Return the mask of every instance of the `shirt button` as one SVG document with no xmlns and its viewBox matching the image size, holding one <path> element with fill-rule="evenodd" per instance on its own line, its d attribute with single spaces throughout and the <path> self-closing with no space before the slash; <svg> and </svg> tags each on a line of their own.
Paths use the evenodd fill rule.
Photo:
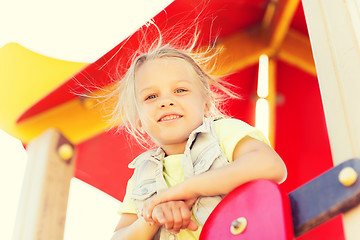
<svg viewBox="0 0 360 240">
<path fill-rule="evenodd" d="M 146 188 L 142 188 L 141 190 L 141 194 L 146 194 L 148 191 L 148 189 Z"/>
<path fill-rule="evenodd" d="M 175 240 L 177 238 L 173 235 L 170 235 L 169 238 L 169 240 Z"/>
</svg>

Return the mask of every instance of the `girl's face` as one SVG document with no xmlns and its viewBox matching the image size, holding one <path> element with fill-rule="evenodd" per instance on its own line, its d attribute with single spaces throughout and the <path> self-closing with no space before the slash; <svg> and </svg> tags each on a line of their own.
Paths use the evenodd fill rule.
<svg viewBox="0 0 360 240">
<path fill-rule="evenodd" d="M 141 65 L 135 74 L 135 88 L 136 98 L 138 102 L 140 122 L 141 126 L 157 145 L 161 146 L 167 155 L 178 154 L 183 153 L 188 138 L 191 132 L 202 124 L 206 106 L 206 102 L 201 92 L 200 81 L 191 65 L 183 59 L 173 58 L 159 58 L 161 59 L 150 60 Z"/>
</svg>

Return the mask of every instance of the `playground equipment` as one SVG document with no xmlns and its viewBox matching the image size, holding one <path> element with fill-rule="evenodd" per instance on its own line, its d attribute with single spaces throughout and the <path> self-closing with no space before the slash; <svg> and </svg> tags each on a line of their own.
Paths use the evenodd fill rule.
<svg viewBox="0 0 360 240">
<path fill-rule="evenodd" d="M 190 39 L 192 30 L 187 28 L 197 19 L 201 31 L 199 49 L 209 43 L 222 50 L 217 59 L 219 66 L 213 75 L 228 75 L 227 80 L 239 86 L 239 92 L 245 100 L 229 102 L 228 109 L 233 116 L 254 125 L 258 61 L 261 54 L 269 55 L 269 93 L 266 98 L 270 107 L 270 128 L 269 137 L 273 146 L 285 161 L 288 169 L 288 180 L 277 187 L 265 182 L 249 183 L 261 188 L 277 188 L 284 197 L 281 201 L 303 189 L 302 185 L 329 170 L 347 160 L 360 157 L 360 114 L 356 107 L 360 97 L 360 72 L 359 3 L 355 0 L 283 0 L 209 1 L 206 5 L 192 0 L 176 0 L 152 19 L 163 33 L 172 28 L 172 32 L 166 36 L 170 39 L 182 32 L 184 42 Z M 136 147 L 131 150 L 126 136 L 107 131 L 109 127 L 98 105 L 89 98 L 79 96 L 95 89 L 110 87 L 112 77 L 116 76 L 117 66 L 126 66 L 131 55 L 141 44 L 140 40 L 149 41 L 157 35 L 151 24 L 147 24 L 92 64 L 67 62 L 46 57 L 30 51 L 15 43 L 8 44 L 0 49 L 0 77 L 1 81 L 0 96 L 0 127 L 23 142 L 29 152 L 29 164 L 17 227 L 15 239 L 20 239 L 24 236 L 33 236 L 37 239 L 62 239 L 70 178 L 74 176 L 121 200 L 124 194 L 126 181 L 132 175 L 126 166 L 142 149 Z M 355 206 L 351 211 L 339 216 L 300 236 L 294 220 L 295 234 L 300 239 L 357 239 L 360 233 L 357 226 L 360 221 L 360 208 Z M 241 219 L 232 226 L 236 230 L 244 221 L 240 213 L 227 221 Z M 289 217 L 291 201 L 281 206 Z M 250 232 L 252 222 L 249 218 L 243 233 Z M 354 184 L 343 189 L 356 188 L 359 179 Z M 227 222 L 226 232 L 232 228 Z M 318 199 L 330 197 L 321 194 Z M 236 239 L 242 239 L 242 234 L 238 234 Z M 145 30 L 147 39 L 142 38 Z M 284 229 L 289 232 L 289 224 Z M 355 172 L 359 173 L 357 168 L 353 167 Z M 342 195 L 335 188 L 336 194 Z"/>
</svg>

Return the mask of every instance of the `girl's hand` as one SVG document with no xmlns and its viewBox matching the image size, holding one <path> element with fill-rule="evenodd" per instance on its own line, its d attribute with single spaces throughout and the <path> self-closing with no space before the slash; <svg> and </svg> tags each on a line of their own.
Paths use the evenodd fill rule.
<svg viewBox="0 0 360 240">
<path fill-rule="evenodd" d="M 191 193 L 191 192 L 187 186 L 186 188 L 185 182 L 184 182 L 177 185 L 167 189 L 166 190 L 161 192 L 156 195 L 145 201 L 143 208 L 143 216 L 147 222 L 151 222 L 152 210 L 153 212 L 154 207 L 161 203 L 172 201 L 183 200 L 188 206 L 190 210 L 192 206 L 196 200 L 198 196 L 196 193 Z"/>
<path fill-rule="evenodd" d="M 176 235 L 181 229 L 185 229 L 187 228 L 192 231 L 196 231 L 198 228 L 197 224 L 191 219 L 191 214 L 190 209 L 188 205 L 190 203 L 186 203 L 183 201 L 170 201 L 168 202 L 162 203 L 155 206 L 152 212 L 152 220 L 157 224 L 161 225 L 165 225 L 166 229 L 173 231 Z"/>
</svg>

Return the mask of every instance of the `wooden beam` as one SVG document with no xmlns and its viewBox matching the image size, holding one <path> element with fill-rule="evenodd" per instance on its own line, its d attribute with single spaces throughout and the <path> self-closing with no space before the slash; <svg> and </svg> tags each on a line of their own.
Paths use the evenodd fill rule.
<svg viewBox="0 0 360 240">
<path fill-rule="evenodd" d="M 266 98 L 269 104 L 269 140 L 273 148 L 275 148 L 276 144 L 276 137 L 275 139 L 276 133 L 275 135 L 276 129 L 276 98 L 277 100 L 276 91 L 276 60 L 272 58 L 269 58 L 269 94 L 267 98 Z"/>
<path fill-rule="evenodd" d="M 311 47 L 309 39 L 304 35 L 294 30 L 289 30 L 289 31 L 281 46 L 277 55 L 278 58 L 287 62 L 313 75 L 316 75 L 316 70 Z"/>
<path fill-rule="evenodd" d="M 218 56 L 209 64 L 211 65 L 215 63 L 216 66 L 211 74 L 218 75 L 225 75 L 237 71 L 246 67 L 257 63 L 260 55 L 264 53 L 268 53 L 269 49 L 267 47 L 266 42 L 263 37 L 259 29 L 251 29 L 238 33 L 222 39 L 217 43 L 216 47 L 219 52 Z"/>
<path fill-rule="evenodd" d="M 360 83 L 359 79 L 360 73 L 360 40 L 358 35 L 360 26 L 360 6 L 355 4 L 355 10 L 351 4 L 356 2 L 348 0 L 303 0 L 303 5 L 311 42 L 313 49 L 318 78 L 323 101 L 325 114 L 334 164 L 337 165 L 350 158 L 360 158 L 360 113 L 358 105 L 360 101 Z M 359 239 L 360 231 L 359 227 L 360 217 L 360 205 L 343 216 L 346 239 L 351 240 Z"/>
<path fill-rule="evenodd" d="M 54 129 L 49 129 L 27 145 L 28 161 L 21 197 L 18 214 L 15 226 L 15 231 L 14 240 L 30 239 L 43 240 L 62 240 L 63 238 L 66 214 L 70 181 L 73 176 L 74 168 L 75 164 L 74 159 L 73 145 L 62 135 Z"/>
<path fill-rule="evenodd" d="M 269 43 L 269 47 L 273 49 L 276 52 L 281 45 L 286 36 L 292 19 L 297 8 L 299 4 L 300 0 L 278 0 L 276 1 L 274 0 L 269 2 L 265 16 L 263 20 L 262 26 L 265 32 L 266 37 Z"/>
</svg>

